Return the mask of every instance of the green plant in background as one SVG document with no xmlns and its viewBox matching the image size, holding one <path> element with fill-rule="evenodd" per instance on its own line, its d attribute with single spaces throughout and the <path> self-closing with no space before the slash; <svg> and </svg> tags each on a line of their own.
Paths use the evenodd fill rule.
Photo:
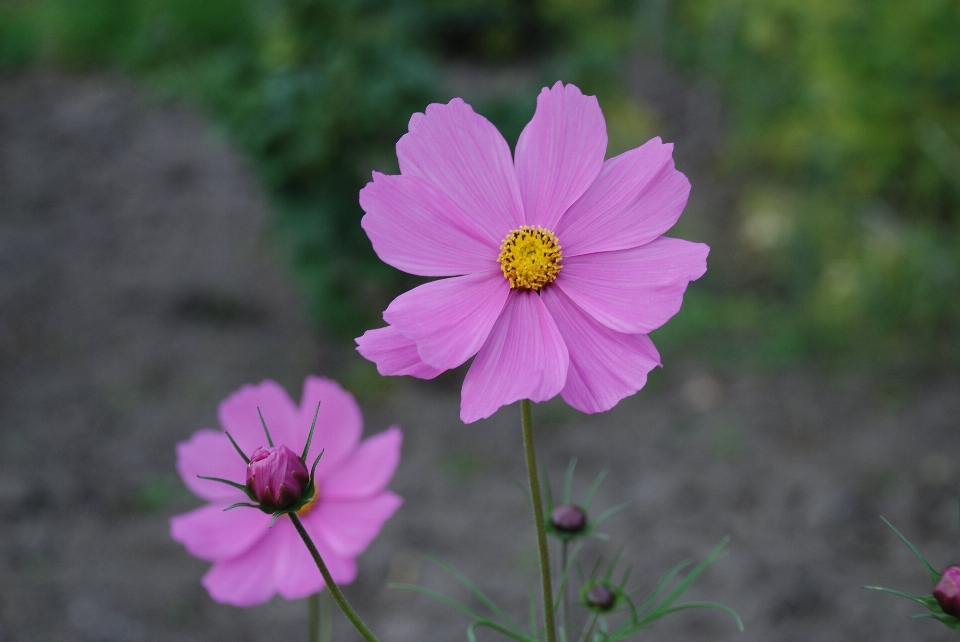
<svg viewBox="0 0 960 642">
<path fill-rule="evenodd" d="M 957 363 L 960 352 L 960 258 L 960 37 L 960 6 L 952 0 L 896 1 L 696 0 L 210 0 L 200 3 L 183 0 L 25 0 L 0 6 L 0 69 L 44 61 L 71 68 L 112 67 L 146 78 L 156 89 L 203 106 L 254 161 L 275 204 L 279 237 L 320 327 L 346 338 L 374 324 L 386 301 L 412 285 L 408 277 L 377 262 L 360 228 L 356 195 L 374 170 L 394 172 L 393 147 L 411 115 L 429 101 L 445 101 L 444 78 L 462 60 L 528 71 L 513 89 L 473 102 L 513 143 L 531 115 L 532 96 L 542 83 L 562 77 L 599 96 L 608 120 L 612 155 L 661 132 L 660 116 L 627 94 L 620 81 L 626 54 L 639 49 L 653 50 L 692 75 L 712 79 L 724 96 L 730 126 L 721 169 L 742 184 L 735 224 L 726 227 L 730 249 L 713 257 L 709 295 L 698 295 L 658 338 L 666 349 L 698 343 L 713 346 L 712 359 L 778 365 L 812 354 L 871 359 L 894 364 Z"/>
<path fill-rule="evenodd" d="M 923 361 L 954 363 L 960 356 L 960 304 L 949 293 L 960 288 L 960 41 L 960 5 L 953 1 L 895 2 L 891 0 L 818 2 L 791 0 L 682 0 L 672 3 L 658 24 L 667 36 L 649 31 L 645 40 L 658 44 L 671 60 L 718 81 L 728 104 L 733 126 L 727 165 L 748 184 L 739 212 L 744 260 L 725 267 L 740 274 L 766 302 L 786 302 L 786 311 L 800 319 L 799 338 L 809 349 L 874 355 L 898 363 Z"/>
</svg>

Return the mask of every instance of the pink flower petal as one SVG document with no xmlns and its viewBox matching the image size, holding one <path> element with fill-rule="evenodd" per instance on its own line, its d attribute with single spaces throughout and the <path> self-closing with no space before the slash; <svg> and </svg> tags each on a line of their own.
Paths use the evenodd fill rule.
<svg viewBox="0 0 960 642">
<path fill-rule="evenodd" d="M 267 446 L 267 441 L 258 411 L 258 407 L 261 412 L 275 444 L 285 444 L 296 443 L 291 441 L 291 433 L 296 425 L 297 414 L 296 408 L 284 389 L 275 382 L 267 380 L 257 385 L 246 385 L 223 401 L 219 406 L 218 415 L 222 428 L 231 434 L 248 457 L 257 446 Z"/>
<path fill-rule="evenodd" d="M 555 320 L 569 350 L 570 365 L 561 395 L 572 407 L 587 413 L 607 411 L 622 399 L 635 393 L 645 385 L 649 371 L 660 364 L 659 354 L 647 335 L 618 333 L 600 324 L 579 308 L 559 288 L 548 288 L 543 291 L 542 299 Z"/>
<path fill-rule="evenodd" d="M 315 458 L 323 449 L 324 453 L 316 470 L 317 482 L 322 482 L 334 473 L 350 455 L 359 443 L 363 428 L 363 421 L 360 409 L 353 396 L 333 380 L 312 376 L 305 380 L 301 404 L 298 414 L 297 429 L 293 443 L 298 445 L 294 449 L 298 455 L 302 452 L 318 402 L 320 406 L 313 439 L 307 458 L 307 465 L 311 467 Z"/>
<path fill-rule="evenodd" d="M 384 312 L 383 318 L 403 335 L 416 343 L 418 352 L 423 362 L 432 367 L 444 370 L 459 366 L 476 353 L 483 344 L 500 313 L 510 292 L 509 281 L 497 270 L 434 281 L 420 286 L 397 297 Z"/>
<path fill-rule="evenodd" d="M 402 434 L 398 427 L 394 426 L 387 430 L 364 440 L 359 447 L 324 483 L 321 489 L 322 502 L 362 499 L 381 492 L 387 486 L 399 463 Z"/>
<path fill-rule="evenodd" d="M 466 424 L 490 416 L 500 407 L 522 399 L 543 401 L 556 395 L 563 388 L 569 361 L 568 351 L 554 321 L 536 293 L 529 290 L 518 290 L 512 292 L 503 312 L 467 373 L 462 389 L 461 418 Z"/>
<path fill-rule="evenodd" d="M 575 85 L 563 85 L 559 80 L 551 89 L 544 88 L 538 96 L 536 114 L 520 135 L 516 149 L 516 171 L 524 206 L 525 222 L 530 225 L 538 225 L 552 230 L 568 207 L 584 193 L 598 175 L 602 166 L 607 144 L 605 121 L 595 96 L 584 96 Z"/>
<path fill-rule="evenodd" d="M 230 443 L 226 434 L 220 431 L 206 429 L 194 433 L 189 440 L 176 444 L 177 469 L 185 485 L 195 494 L 204 499 L 215 501 L 222 500 L 230 503 L 249 500 L 242 491 L 222 483 L 198 478 L 199 475 L 224 479 L 244 485 L 246 478 L 246 464 Z"/>
<path fill-rule="evenodd" d="M 699 278 L 706 270 L 706 257 L 710 248 L 704 244 L 664 237 L 660 237 L 648 244 L 632 249 L 590 254 L 564 259 L 563 267 L 555 284 L 581 308 L 601 323 L 616 331 L 631 334 L 645 334 L 661 326 L 679 310 L 684 292 L 689 281 Z"/>
<path fill-rule="evenodd" d="M 495 238 L 462 210 L 452 199 L 431 184 L 415 176 L 388 176 L 374 172 L 372 181 L 360 193 L 360 204 L 366 213 L 361 222 L 379 257 L 388 264 L 408 273 L 424 276 L 451 276 L 473 273 L 496 267 L 501 238 Z"/>
<path fill-rule="evenodd" d="M 402 175 L 420 178 L 442 191 L 458 208 L 483 228 L 499 244 L 509 231 L 520 227 L 524 221 L 521 199 L 509 147 L 495 127 L 458 97 L 446 104 L 430 104 L 425 114 L 415 113 L 410 119 L 409 132 L 397 142 L 397 154 Z"/>
<path fill-rule="evenodd" d="M 307 548 L 288 517 L 284 516 L 279 519 L 271 532 L 271 536 L 277 538 L 276 555 L 272 563 L 272 581 L 278 593 L 285 599 L 291 600 L 304 598 L 323 589 L 326 586 L 321 574 Z"/>
<path fill-rule="evenodd" d="M 302 523 L 316 546 L 334 581 L 339 585 L 344 585 L 353 582 L 357 574 L 357 566 L 355 560 L 356 555 L 344 555 L 335 547 L 331 543 L 326 523 L 320 518 L 318 512 L 322 504 L 315 509 L 301 518 Z M 310 564 L 316 567 L 312 557 L 310 557 Z M 301 546 L 306 547 L 300 539 Z"/>
<path fill-rule="evenodd" d="M 422 362 L 417 350 L 416 344 L 411 340 L 405 337 L 392 326 L 387 327 L 369 330 L 356 340 L 358 352 L 367 359 L 376 363 L 378 372 L 383 376 L 398 375 L 409 375 L 423 379 L 432 379 L 444 371 L 430 366 Z"/>
<path fill-rule="evenodd" d="M 207 505 L 184 514 L 175 516 L 170 521 L 172 538 L 185 546 L 189 553 L 199 558 L 211 561 L 234 557 L 259 544 L 259 540 L 264 537 L 267 532 L 271 517 L 257 509 L 240 507 L 225 512 L 228 503 L 216 503 Z"/>
<path fill-rule="evenodd" d="M 241 607 L 249 607 L 264 603 L 272 597 L 276 590 L 274 579 L 275 562 L 286 544 L 285 538 L 279 537 L 272 531 L 268 531 L 262 539 L 243 553 L 229 559 L 217 561 L 201 580 L 213 600 Z"/>
<path fill-rule="evenodd" d="M 383 525 L 394 513 L 402 503 L 402 499 L 394 493 L 387 491 L 365 499 L 342 501 L 323 500 L 314 510 L 307 514 L 304 521 L 309 520 L 323 535 L 334 554 L 348 558 L 355 557 L 365 550 L 380 531 Z"/>
<path fill-rule="evenodd" d="M 672 156 L 673 144 L 663 144 L 658 136 L 637 148 L 606 161 L 596 180 L 577 202 L 572 205 L 560 221 L 555 230 L 563 248 L 564 259 L 588 253 L 633 248 L 647 243 L 660 236 L 675 224 L 686 204 L 690 189 L 689 180 L 675 168 Z"/>
</svg>

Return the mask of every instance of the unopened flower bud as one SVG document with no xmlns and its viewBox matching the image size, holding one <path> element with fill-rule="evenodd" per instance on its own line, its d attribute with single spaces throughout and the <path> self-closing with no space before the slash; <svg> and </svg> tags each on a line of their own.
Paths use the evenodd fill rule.
<svg viewBox="0 0 960 642">
<path fill-rule="evenodd" d="M 588 606 L 601 611 L 608 611 L 612 609 L 616 600 L 616 596 L 610 588 L 601 584 L 597 584 L 590 588 L 587 594 L 586 599 Z"/>
<path fill-rule="evenodd" d="M 586 527 L 587 521 L 587 516 L 585 511 L 581 507 L 571 504 L 562 504 L 555 507 L 550 514 L 550 521 L 553 528 L 562 533 L 574 534 L 582 531 Z"/>
<path fill-rule="evenodd" d="M 960 565 L 953 565 L 944 570 L 941 578 L 933 590 L 933 595 L 939 604 L 944 613 L 956 617 L 960 617 Z"/>
<path fill-rule="evenodd" d="M 310 480 L 310 475 L 305 465 L 296 454 L 283 444 L 279 446 L 267 448 L 259 447 L 252 453 L 247 469 L 247 487 L 263 507 L 272 510 L 281 510 L 294 504 L 302 495 Z"/>
</svg>

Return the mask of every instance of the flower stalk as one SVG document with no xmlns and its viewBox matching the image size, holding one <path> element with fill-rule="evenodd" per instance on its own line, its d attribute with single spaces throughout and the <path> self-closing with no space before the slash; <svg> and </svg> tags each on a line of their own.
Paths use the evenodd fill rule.
<svg viewBox="0 0 960 642">
<path fill-rule="evenodd" d="M 546 533 L 545 522 L 537 469 L 534 445 L 531 412 L 531 403 L 527 398 L 521 401 L 522 423 L 524 447 L 538 542 L 542 585 L 545 633 L 547 642 L 556 642 L 556 634 L 554 616 L 552 583 Z"/>
<path fill-rule="evenodd" d="M 322 575 L 331 594 L 345 615 L 367 642 L 378 642 L 377 639 L 352 608 L 332 577 L 316 547 L 296 513 L 289 513 L 290 518 L 309 551 Z"/>
</svg>

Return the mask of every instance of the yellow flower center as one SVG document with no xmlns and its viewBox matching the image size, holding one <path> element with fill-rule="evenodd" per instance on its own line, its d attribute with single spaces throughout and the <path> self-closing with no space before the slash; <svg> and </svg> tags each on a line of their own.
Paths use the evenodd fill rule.
<svg viewBox="0 0 960 642">
<path fill-rule="evenodd" d="M 509 280 L 512 289 L 525 288 L 537 291 L 555 280 L 561 268 L 561 248 L 557 237 L 550 231 L 540 227 L 522 226 L 518 229 L 511 231 L 503 241 L 498 259 L 504 276 Z"/>
<path fill-rule="evenodd" d="M 301 507 L 300 509 L 296 511 L 297 515 L 302 517 L 306 515 L 314 509 L 318 505 L 320 497 L 320 491 L 319 487 L 315 488 L 315 493 L 312 499 Z"/>
</svg>

